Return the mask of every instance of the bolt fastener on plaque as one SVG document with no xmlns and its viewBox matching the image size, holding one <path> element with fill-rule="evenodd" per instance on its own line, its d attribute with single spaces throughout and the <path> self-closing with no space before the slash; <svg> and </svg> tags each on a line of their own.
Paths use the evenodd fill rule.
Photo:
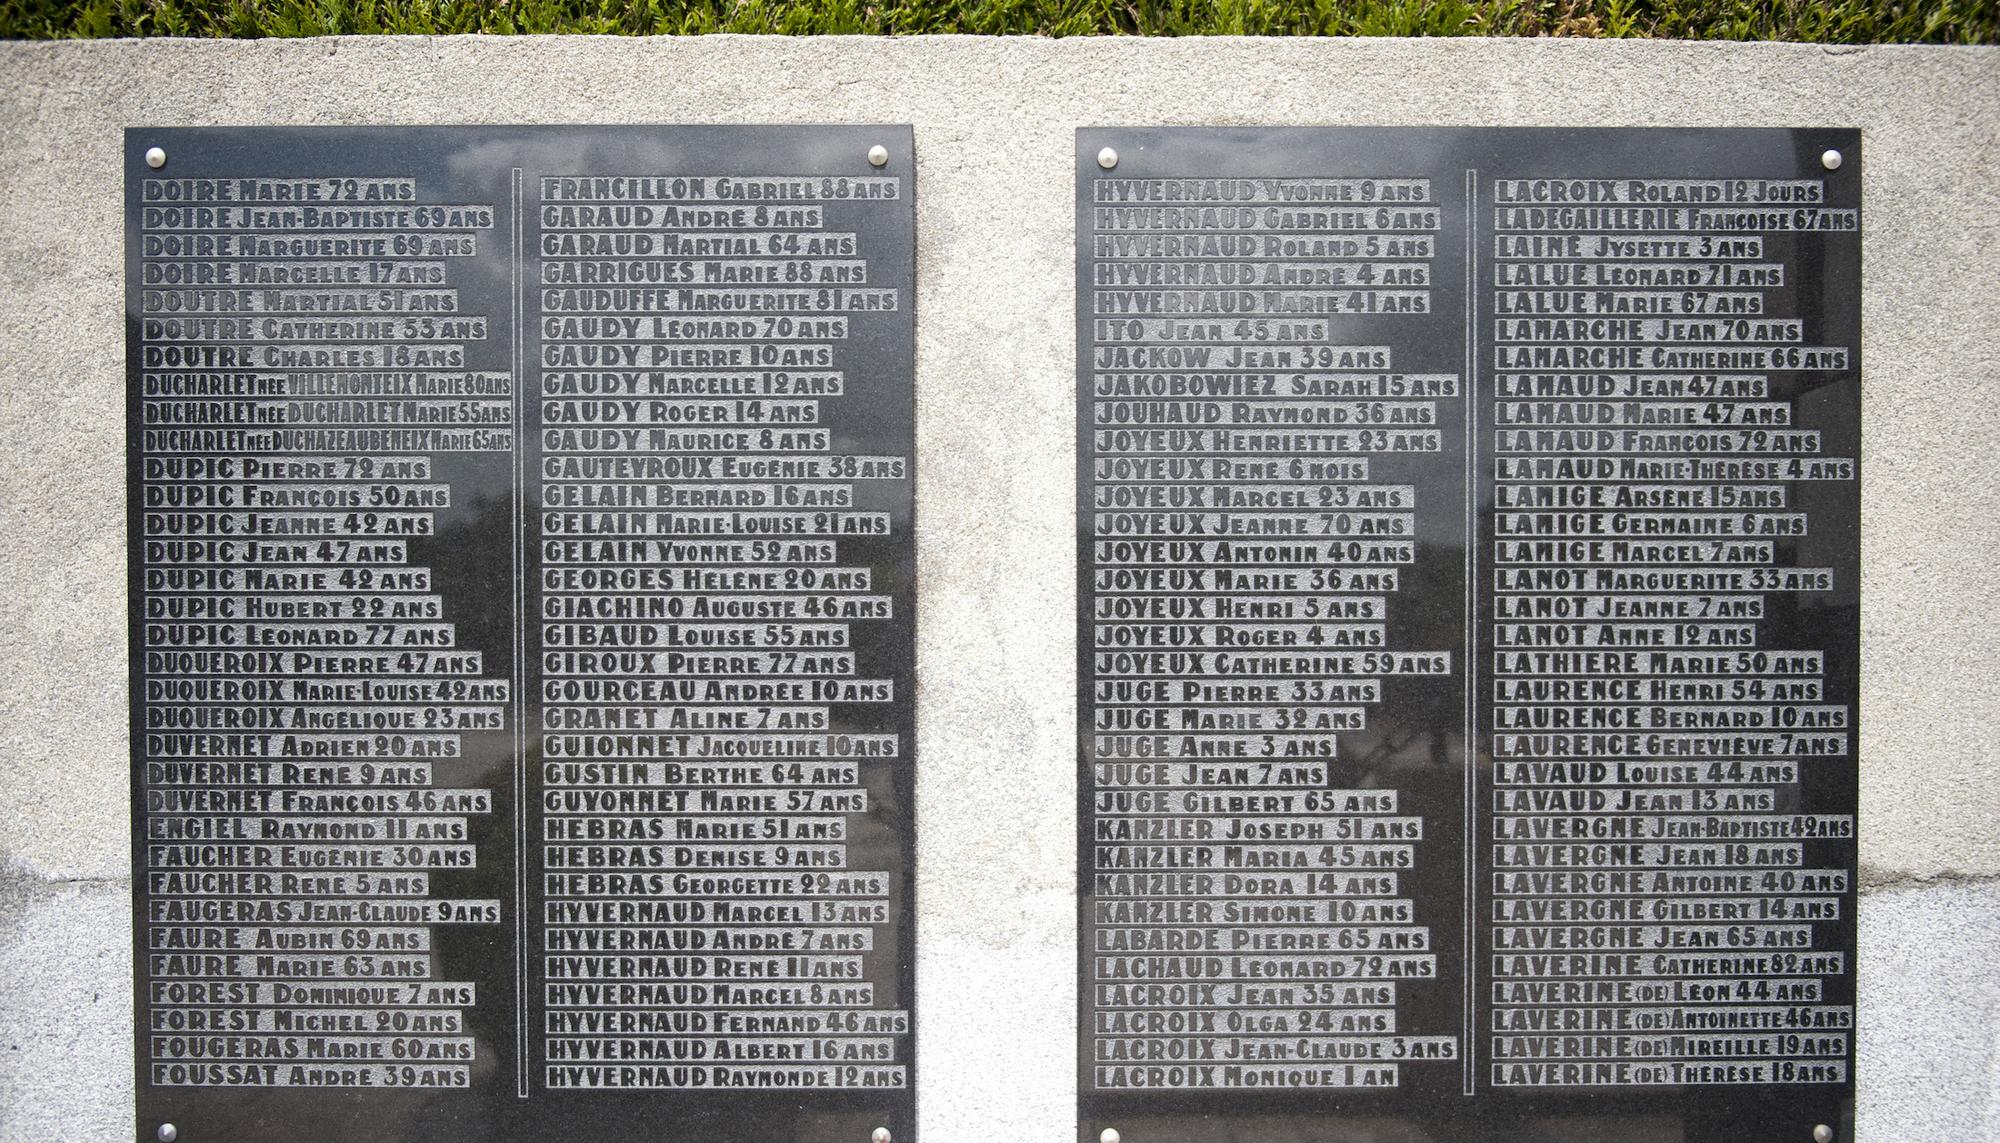
<svg viewBox="0 0 2000 1143">
<path fill-rule="evenodd" d="M 878 1126 L 871 1134 L 872 1143 L 891 1143 L 891 1133 L 888 1128 Z M 878 146 L 877 150 L 881 150 Z"/>
<path fill-rule="evenodd" d="M 1840 151 L 1835 149 L 1829 149 L 1822 154 L 1821 161 L 1824 168 L 1830 171 L 1839 169 L 1842 165 L 1843 157 Z"/>
<path fill-rule="evenodd" d="M 867 154 L 867 158 L 871 165 L 882 168 L 888 162 L 889 156 L 887 149 L 883 145 L 878 144 L 871 147 Z M 884 1140 L 877 1140 L 876 1143 L 884 1143 Z"/>
<path fill-rule="evenodd" d="M 1108 170 L 1115 168 L 1119 158 L 1115 149 L 1108 147 L 1101 149 L 1097 156 L 1098 165 L 1102 168 Z M 1116 1140 L 1108 1140 L 1104 1143 L 1116 1143 Z"/>
<path fill-rule="evenodd" d="M 149 167 L 157 169 L 164 166 L 167 156 L 163 149 L 156 147 L 151 147 L 145 154 L 145 161 Z M 163 1125 L 163 1131 L 172 1125 Z"/>
<path fill-rule="evenodd" d="M 178 1128 L 172 1123 L 163 1123 L 156 1129 L 156 1136 L 160 1143 L 174 1143 L 178 1136 Z M 156 147 L 148 157 L 150 163 L 152 154 L 159 154 Z M 161 164 L 153 163 L 154 167 Z"/>
<path fill-rule="evenodd" d="M 1823 1124 L 1815 1126 L 1812 1131 L 1812 1137 L 1815 1143 L 1831 1143 L 1834 1138 L 1834 1131 L 1830 1126 Z M 1828 154 L 1833 160 L 1829 165 L 1829 169 L 1837 167 L 1839 158 L 1838 153 L 1829 150 Z"/>
<path fill-rule="evenodd" d="M 1107 1128 L 1100 1133 L 1099 1139 L 1100 1143 L 1120 1143 L 1121 1137 L 1117 1129 Z M 1100 156 L 1100 163 L 1108 167 L 1115 164 L 1116 160 L 1115 153 L 1108 148 Z M 1111 161 L 1106 164 L 1104 160 L 1106 155 L 1111 156 Z"/>
</svg>

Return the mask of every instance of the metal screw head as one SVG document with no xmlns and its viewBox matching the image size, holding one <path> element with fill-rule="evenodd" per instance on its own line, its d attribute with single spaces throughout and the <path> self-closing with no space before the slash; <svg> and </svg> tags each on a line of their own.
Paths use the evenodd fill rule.
<svg viewBox="0 0 2000 1143">
<path fill-rule="evenodd" d="M 1107 1128 L 1100 1133 L 1100 1143 L 1120 1143 L 1121 1136 L 1117 1129 Z M 1100 156 L 1100 163 L 1108 168 L 1116 163 L 1116 153 L 1107 148 Z M 1105 156 L 1110 156 L 1110 162 L 1105 162 Z"/>
<path fill-rule="evenodd" d="M 1843 157 L 1840 151 L 1835 149 L 1829 149 L 1822 154 L 1821 161 L 1824 168 L 1830 171 L 1839 169 L 1843 161 Z"/>
<path fill-rule="evenodd" d="M 867 154 L 867 158 L 871 165 L 882 168 L 888 162 L 889 156 L 887 149 L 883 145 L 878 144 L 871 147 Z M 884 1143 L 884 1140 L 877 1140 L 876 1143 Z"/>
<path fill-rule="evenodd" d="M 174 1143 L 178 1136 L 178 1129 L 173 1123 L 163 1123 L 156 1129 L 156 1135 L 160 1143 Z M 152 162 L 153 155 L 159 155 L 163 163 L 164 155 L 156 148 L 148 156 L 148 161 L 155 167 L 159 166 L 160 162 Z"/>
<path fill-rule="evenodd" d="M 872 1143 L 891 1143 L 891 1133 L 887 1127 L 876 1127 L 871 1134 Z M 881 147 L 877 147 L 875 151 L 880 151 Z M 871 152 L 871 162 L 873 153 Z"/>
<path fill-rule="evenodd" d="M 1105 147 L 1097 154 L 1097 162 L 1100 167 L 1107 170 L 1115 168 L 1119 159 L 1118 153 L 1113 148 Z M 1102 1143 L 1117 1143 L 1116 1138 L 1105 1140 Z M 1113 1131 L 1109 1133 L 1115 1136 L 1117 1132 Z"/>
<path fill-rule="evenodd" d="M 145 160 L 148 166 L 155 169 L 165 166 L 167 156 L 163 149 L 158 147 L 151 147 L 145 154 Z M 166 1131 L 172 1128 L 171 1124 L 162 1125 L 161 1131 Z M 171 1138 L 169 1135 L 162 1138 Z"/>
<path fill-rule="evenodd" d="M 1834 1132 L 1832 1128 L 1824 1123 L 1813 1127 L 1812 1136 L 1816 1143 L 1831 1143 L 1834 1138 Z M 1828 154 L 1831 158 L 1830 169 L 1838 166 L 1839 156 L 1837 152 L 1829 151 Z"/>
</svg>

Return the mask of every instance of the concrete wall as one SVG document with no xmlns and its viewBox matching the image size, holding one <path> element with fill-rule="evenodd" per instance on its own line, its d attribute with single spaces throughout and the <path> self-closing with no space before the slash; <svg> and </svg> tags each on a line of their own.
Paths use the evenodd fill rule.
<svg viewBox="0 0 2000 1143">
<path fill-rule="evenodd" d="M 1865 130 L 1865 413 L 1860 1136 L 1869 1143 L 2000 1139 L 2000 700 L 1991 676 L 2000 639 L 1992 449 L 1999 443 L 2000 50 L 1506 41 L 789 40 L 722 37 L 695 40 L 421 39 L 0 45 L 0 568 L 0 986 L 0 1143 L 92 1143 L 129 1138 L 131 1080 L 122 505 L 121 130 L 125 125 L 913 122 L 919 166 L 920 735 L 920 1119 L 928 1138 L 1056 1142 L 1073 1132 L 1073 937 L 1072 130 L 1098 124 L 1859 126 Z"/>
</svg>

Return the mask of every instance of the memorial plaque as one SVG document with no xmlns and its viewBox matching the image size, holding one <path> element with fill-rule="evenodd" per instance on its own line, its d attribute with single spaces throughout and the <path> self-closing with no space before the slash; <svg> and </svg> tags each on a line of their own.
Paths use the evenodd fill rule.
<svg viewBox="0 0 2000 1143">
<path fill-rule="evenodd" d="M 863 1143 L 879 1128 L 913 1140 L 913 180 L 909 127 L 485 127 L 480 128 L 129 130 L 126 142 L 130 616 L 138 1138 L 144 1140 L 794 1140 Z"/>
<path fill-rule="evenodd" d="M 1115 1129 L 1126 1143 L 1255 1138 L 1713 1142 L 1852 1138 L 1859 539 L 1860 139 L 1854 130 L 1106 129 L 1079 132 L 1077 201 L 1080 1139 Z"/>
</svg>

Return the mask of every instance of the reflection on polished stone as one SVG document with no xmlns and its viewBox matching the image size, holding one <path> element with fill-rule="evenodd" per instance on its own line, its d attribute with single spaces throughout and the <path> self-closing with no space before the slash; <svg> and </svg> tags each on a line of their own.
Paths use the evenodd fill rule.
<svg viewBox="0 0 2000 1143">
<path fill-rule="evenodd" d="M 139 1131 L 191 1138 L 623 1140 L 670 1121 L 711 1140 L 855 1140 L 884 1125 L 913 1140 L 913 189 L 909 128 L 553 128 L 134 130 L 128 134 L 128 310 Z"/>
<path fill-rule="evenodd" d="M 1078 132 L 1079 546 L 1088 627 L 1080 633 L 1080 1139 L 1515 1139 L 1804 1139 L 1816 1124 L 1852 1122 L 1859 431 L 1859 141 L 1854 131 L 1102 128 Z"/>
</svg>

